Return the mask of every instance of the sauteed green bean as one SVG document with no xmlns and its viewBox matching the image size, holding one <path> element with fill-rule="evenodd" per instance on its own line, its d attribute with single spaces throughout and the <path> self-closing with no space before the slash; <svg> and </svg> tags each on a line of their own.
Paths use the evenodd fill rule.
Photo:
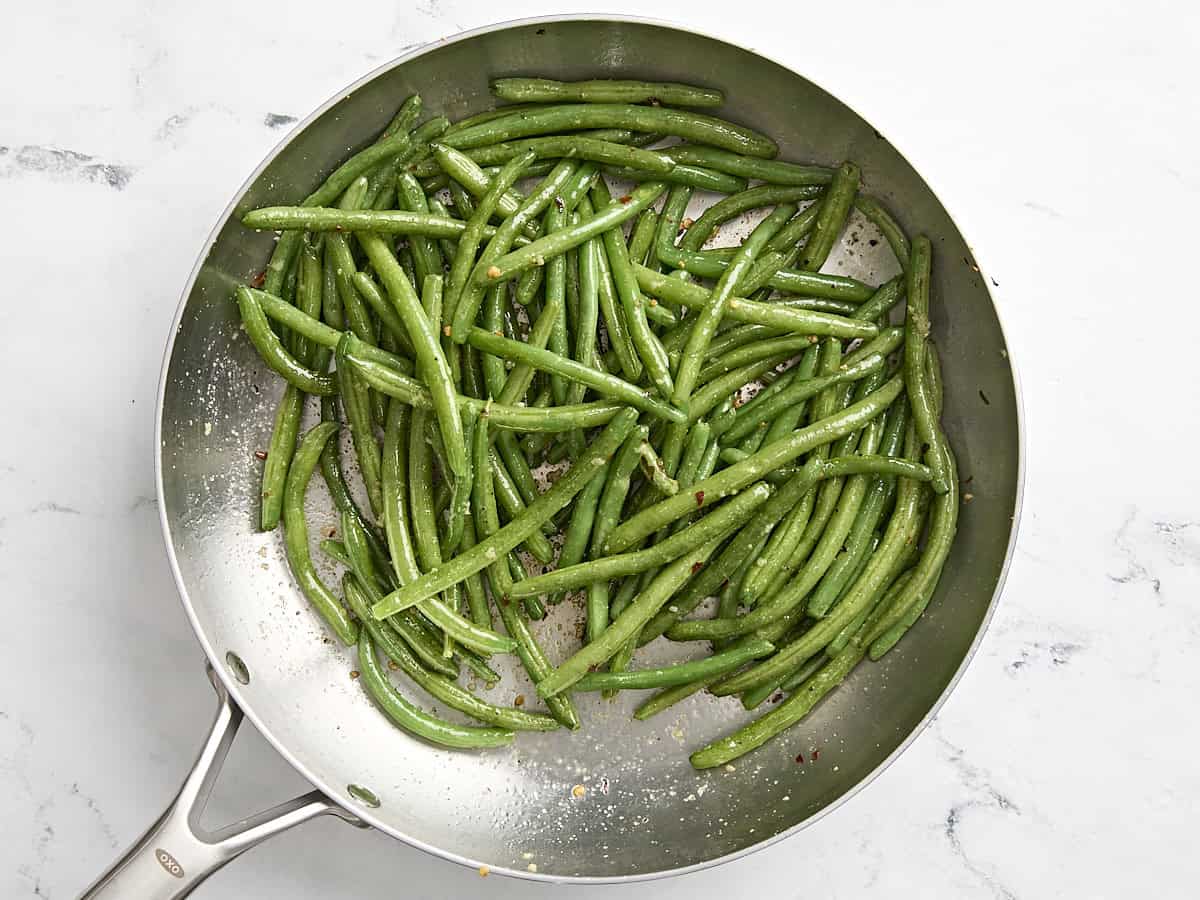
<svg viewBox="0 0 1200 900">
<path fill-rule="evenodd" d="M 261 278 L 232 292 L 245 339 L 284 384 L 263 459 L 260 526 L 284 528 L 284 551 L 301 593 L 341 643 L 357 646 L 360 684 L 394 724 L 418 738 L 458 749 L 503 746 L 518 733 L 580 728 L 583 691 L 656 690 L 633 713 L 640 720 L 701 693 L 738 694 L 749 711 L 780 690 L 787 699 L 690 756 L 697 770 L 724 764 L 787 732 L 843 681 L 900 642 L 934 597 L 958 527 L 960 497 L 954 455 L 941 421 L 943 380 L 932 328 L 939 311 L 930 241 L 904 231 L 896 214 L 859 190 L 863 175 L 851 161 L 832 167 L 779 160 L 774 139 L 696 109 L 723 106 L 723 93 L 705 86 L 625 80 L 562 81 L 512 76 L 491 83 L 503 106 L 455 122 L 422 116 L 420 97 L 408 97 L 377 141 L 345 161 L 312 192 L 243 214 L 247 229 L 281 232 Z M 458 682 L 460 664 L 490 684 L 510 673 L 493 654 L 515 654 L 549 714 L 486 701 Z M 344 567 L 340 595 L 312 561 L 309 483 L 319 464 L 341 527 L 318 535 L 326 564 Z M 867 231 L 886 243 L 876 285 L 839 274 L 843 234 Z M 459 726 L 421 708 L 393 684 L 393 671 L 479 725 Z M 642 657 L 662 641 L 713 642 L 713 649 L 667 665 Z M 546 653 L 542 646 L 577 609 L 587 609 L 582 643 Z M 339 438 L 344 424 L 353 448 L 354 471 L 343 470 Z M 312 395 L 320 398 L 320 423 L 299 436 Z M 722 194 L 688 219 L 694 189 Z M 716 616 L 695 614 L 716 597 Z"/>
</svg>

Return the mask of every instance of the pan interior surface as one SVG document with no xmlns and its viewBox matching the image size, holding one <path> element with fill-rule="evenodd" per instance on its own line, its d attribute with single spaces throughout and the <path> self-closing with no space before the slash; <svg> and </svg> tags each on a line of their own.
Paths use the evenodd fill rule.
<svg viewBox="0 0 1200 900">
<path fill-rule="evenodd" d="M 509 25 L 440 43 L 371 77 L 315 117 L 259 172 L 216 233 L 182 306 L 163 384 L 160 457 L 163 518 L 185 604 L 212 663 L 229 676 L 227 653 L 243 661 L 248 682 L 225 677 L 235 698 L 281 752 L 330 796 L 395 836 L 453 859 L 534 877 L 603 879 L 651 875 L 708 863 L 788 832 L 847 795 L 901 747 L 951 685 L 987 615 L 1004 569 L 1019 493 L 1019 425 L 1015 386 L 996 312 L 964 239 L 929 188 L 893 147 L 850 109 L 798 75 L 746 50 L 706 37 L 656 24 L 586 19 Z M 263 366 L 240 330 L 231 291 L 263 269 L 275 238 L 241 228 L 240 215 L 252 207 L 297 202 L 346 156 L 371 141 L 407 95 L 419 91 L 429 113 L 457 118 L 489 107 L 488 78 L 531 73 L 566 79 L 610 76 L 689 82 L 722 88 L 728 104 L 716 112 L 777 138 L 783 159 L 831 164 L 851 158 L 862 166 L 866 190 L 885 201 L 909 231 L 929 233 L 934 245 L 934 335 L 942 356 L 946 391 L 944 422 L 972 496 L 935 599 L 923 619 L 884 661 L 864 664 L 800 726 L 727 768 L 695 773 L 687 754 L 748 718 L 737 699 L 700 694 L 645 723 L 630 718 L 642 692 L 627 692 L 611 703 L 594 694 L 578 697 L 584 727 L 577 733 L 521 734 L 511 748 L 477 754 L 434 749 L 393 728 L 350 676 L 357 659 L 327 632 L 292 583 L 280 534 L 256 531 L 260 464 L 254 452 L 266 449 L 281 382 Z M 827 270 L 878 282 L 896 271 L 877 232 L 857 217 Z M 577 645 L 582 610 L 569 601 L 533 627 L 555 662 Z M 482 696 L 510 705 L 520 693 L 536 709 L 536 693 L 514 657 L 493 660 L 504 680 Z M 309 491 L 314 537 L 337 526 L 323 483 L 316 477 Z M 658 641 L 634 665 L 681 657 L 689 648 Z M 370 793 L 380 800 L 376 809 L 361 802 Z"/>
</svg>

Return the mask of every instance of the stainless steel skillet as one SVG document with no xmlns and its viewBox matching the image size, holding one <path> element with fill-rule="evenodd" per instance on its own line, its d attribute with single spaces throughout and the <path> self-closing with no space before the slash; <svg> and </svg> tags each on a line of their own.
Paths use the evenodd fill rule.
<svg viewBox="0 0 1200 900">
<path fill-rule="evenodd" d="M 209 873 L 261 839 L 313 816 L 330 812 L 460 863 L 538 880 L 599 882 L 650 878 L 712 866 L 791 835 L 852 795 L 904 749 L 945 698 L 972 654 L 1000 589 L 1015 535 L 1021 488 L 1021 432 L 1016 382 L 990 292 L 962 235 L 934 194 L 898 151 L 854 112 L 807 80 L 768 59 L 711 37 L 653 22 L 582 16 L 501 24 L 434 43 L 375 71 L 317 111 L 249 178 L 213 233 L 187 285 L 166 351 L 160 394 L 157 462 L 162 526 L 183 605 L 212 668 L 220 706 L 213 732 L 174 805 L 85 896 L 171 898 L 185 895 Z M 784 158 L 835 163 L 847 157 L 861 164 L 869 190 L 898 212 L 906 228 L 928 232 L 935 246 L 935 293 L 943 307 L 934 324 L 947 382 L 945 423 L 973 498 L 933 605 L 898 649 L 878 664 L 866 664 L 805 723 L 726 770 L 696 773 L 686 755 L 745 716 L 736 700 L 696 696 L 673 712 L 642 724 L 629 717 L 635 698 L 582 700 L 583 731 L 521 736 L 512 748 L 481 754 L 443 751 L 394 730 L 351 679 L 354 655 L 331 640 L 291 583 L 279 535 L 255 530 L 259 467 L 253 453 L 266 445 L 279 385 L 240 335 L 230 289 L 263 268 L 272 240 L 240 227 L 240 214 L 250 207 L 295 201 L 351 151 L 367 143 L 408 93 L 421 92 L 428 110 L 457 118 L 489 106 L 488 77 L 520 73 L 565 78 L 616 76 L 693 82 L 721 87 L 729 98 L 725 114 L 777 137 Z M 214 834 L 198 829 L 199 812 L 243 713 L 316 788 L 311 794 Z M 887 266 L 886 248 L 860 220 L 850 227 L 861 238 L 836 271 L 876 281 Z M 567 604 L 539 632 L 558 659 L 576 639 Z M 509 666 L 498 692 L 536 696 L 518 667 Z M 315 520 L 335 521 L 313 489 Z"/>
</svg>

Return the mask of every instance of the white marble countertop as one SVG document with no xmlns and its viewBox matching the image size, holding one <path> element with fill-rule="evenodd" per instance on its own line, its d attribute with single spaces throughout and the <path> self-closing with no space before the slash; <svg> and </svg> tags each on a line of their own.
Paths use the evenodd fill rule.
<svg viewBox="0 0 1200 900">
<path fill-rule="evenodd" d="M 1195 164 L 1200 112 L 1194 100 L 1200 37 L 1198 8 L 1164 0 L 1127 4 L 1012 2 L 967 13 L 959 4 L 862 2 L 813 17 L 795 4 L 712 5 L 666 1 L 644 9 L 770 53 L 835 92 L 884 132 L 926 174 L 970 236 L 991 277 L 1023 382 L 1029 435 L 1024 525 L 1005 594 L 979 655 L 934 725 L 872 786 L 799 837 L 717 870 L 649 885 L 572 890 L 572 897 L 808 896 L 1055 897 L 1195 896 L 1200 861 L 1192 845 L 1200 778 L 1195 699 L 1200 690 L 1200 491 L 1191 458 L 1200 435 L 1194 404 L 1200 304 L 1180 260 L 1200 198 Z M 152 433 L 160 354 L 180 289 L 210 227 L 238 184 L 299 118 L 350 81 L 414 44 L 503 17 L 617 6 L 613 4 L 419 0 L 415 3 L 158 3 L 112 0 L 103 4 L 25 4 L 8 10 L 0 67 L 0 253 L 4 274 L 0 379 L 10 387 L 0 452 L 0 581 L 4 586 L 0 692 L 0 896 L 72 897 L 158 814 L 196 752 L 214 703 L 164 557 L 155 508 Z M 323 820 L 288 833 L 243 858 L 200 889 L 201 897 L 324 897 L 348 893 L 449 898 L 483 891 L 478 876 L 385 838 Z M 213 806 L 216 818 L 279 800 L 303 785 L 250 728 L 240 738 Z M 490 878 L 488 897 L 558 896 L 562 889 Z"/>
</svg>

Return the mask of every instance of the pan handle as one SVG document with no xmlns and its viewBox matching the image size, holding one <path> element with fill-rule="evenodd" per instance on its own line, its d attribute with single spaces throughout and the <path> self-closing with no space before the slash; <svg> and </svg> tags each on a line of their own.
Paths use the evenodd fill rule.
<svg viewBox="0 0 1200 900">
<path fill-rule="evenodd" d="M 220 701 L 215 720 L 197 760 L 170 806 L 136 843 L 83 893 L 79 900 L 173 900 L 187 896 L 213 872 L 263 840 L 317 816 L 330 813 L 361 828 L 367 825 L 316 790 L 214 831 L 205 830 L 198 823 L 244 715 L 210 667 L 207 672 Z"/>
</svg>

